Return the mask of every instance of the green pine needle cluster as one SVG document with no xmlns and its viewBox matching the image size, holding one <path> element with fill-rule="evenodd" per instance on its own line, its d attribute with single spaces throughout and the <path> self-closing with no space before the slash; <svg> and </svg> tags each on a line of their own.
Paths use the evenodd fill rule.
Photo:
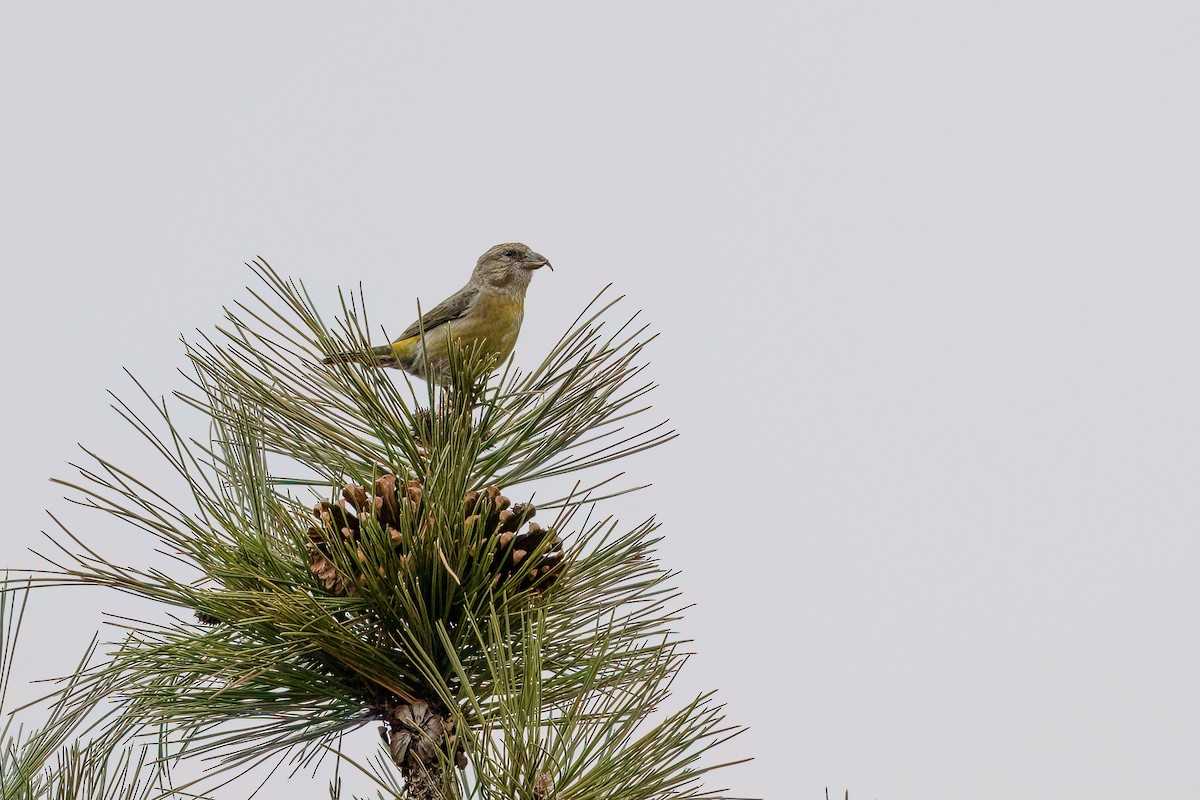
<svg viewBox="0 0 1200 800">
<path fill-rule="evenodd" d="M 115 688 L 111 682 L 87 680 L 88 667 L 97 654 L 97 642 L 93 638 L 74 672 L 46 697 L 46 710 L 39 701 L 14 710 L 9 700 L 20 629 L 24 619 L 28 589 L 12 587 L 0 592 L 0 735 L 0 800 L 152 800 L 172 791 L 170 768 L 173 759 L 161 742 L 154 748 L 132 744 L 132 719 L 116 717 L 115 709 L 105 704 Z M 32 706 L 43 712 L 40 725 L 30 728 L 18 722 Z"/>
<path fill-rule="evenodd" d="M 163 401 L 142 390 L 149 414 L 119 400 L 114 406 L 159 454 L 173 479 L 135 477 L 107 458 L 93 453 L 68 486 L 80 502 L 142 530 L 173 567 L 113 563 L 83 535 L 61 526 L 35 584 L 97 584 L 164 604 L 172 613 L 168 621 L 132 623 L 112 656 L 77 678 L 80 687 L 119 695 L 124 723 L 163 732 L 187 755 L 216 756 L 225 770 L 273 758 L 305 766 L 338 749 L 342 733 L 381 720 L 408 736 L 399 718 L 415 704 L 428 705 L 447 734 L 407 759 L 385 744 L 375 760 L 338 754 L 376 779 L 382 797 L 628 799 L 717 797 L 700 780 L 718 762 L 705 752 L 736 733 L 708 694 L 672 707 L 669 687 L 686 657 L 672 628 L 683 602 L 655 558 L 656 524 L 652 519 L 627 528 L 603 512 L 605 501 L 624 492 L 611 474 L 589 479 L 598 468 L 674 438 L 666 423 L 644 423 L 651 384 L 642 379 L 642 350 L 653 337 L 633 318 L 613 326 L 616 301 L 598 295 L 536 369 L 526 374 L 459 351 L 451 390 L 416 389 L 397 372 L 319 363 L 323 355 L 370 346 L 363 294 L 342 296 L 340 319 L 326 325 L 304 287 L 255 262 L 262 289 L 230 310 L 218 332 L 187 344 L 191 388 Z M 553 542 L 550 537 L 518 563 L 484 524 L 464 514 L 464 496 L 494 486 L 526 503 L 539 480 L 578 475 L 572 491 L 538 503 L 538 519 L 565 553 L 552 585 L 532 589 L 527 577 Z M 322 528 L 312 505 L 338 506 L 347 485 L 370 493 L 382 476 L 418 482 L 421 498 L 389 528 L 359 508 L 353 538 Z M 325 558 L 352 582 L 353 591 L 333 592 L 313 573 L 314 530 L 328 535 Z M 204 440 L 183 433 L 199 414 L 211 427 Z M 499 579 L 494 566 L 502 556 L 515 565 Z M 432 783 L 418 792 L 418 766 Z"/>
</svg>

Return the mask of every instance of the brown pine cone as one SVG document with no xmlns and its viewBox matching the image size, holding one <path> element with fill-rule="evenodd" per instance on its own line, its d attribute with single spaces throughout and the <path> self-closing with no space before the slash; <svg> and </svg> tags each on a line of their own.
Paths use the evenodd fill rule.
<svg viewBox="0 0 1200 800">
<path fill-rule="evenodd" d="M 376 479 L 372 496 L 361 486 L 350 484 L 342 490 L 343 499 L 335 505 L 323 500 L 313 508 L 313 514 L 320 523 L 308 529 L 310 568 L 328 591 L 343 595 L 355 595 L 358 584 L 366 580 L 359 569 L 350 575 L 341 574 L 334 562 L 332 547 L 353 547 L 352 553 L 360 563 L 367 559 L 358 543 L 364 517 L 371 516 L 389 536 L 395 548 L 403 548 L 405 526 L 419 536 L 435 518 L 423 508 L 423 488 L 419 478 L 409 478 L 402 485 L 396 475 L 388 474 Z M 552 584 L 561 570 L 564 554 L 561 540 L 553 532 L 528 521 L 537 513 L 534 504 L 513 504 L 496 486 L 469 492 L 463 498 L 464 534 L 480 542 L 481 553 L 492 553 L 489 569 L 493 574 L 492 586 L 497 587 L 517 572 L 525 573 L 517 588 L 543 591 Z M 523 562 L 539 549 L 538 563 L 531 569 Z M 527 533 L 517 533 L 528 522 Z"/>
</svg>

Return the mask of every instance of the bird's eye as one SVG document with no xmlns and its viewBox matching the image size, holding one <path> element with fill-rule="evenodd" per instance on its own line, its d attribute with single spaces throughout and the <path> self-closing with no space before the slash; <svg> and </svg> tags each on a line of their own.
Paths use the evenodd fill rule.
<svg viewBox="0 0 1200 800">
<path fill-rule="evenodd" d="M 516 249 L 509 248 L 503 251 L 501 255 L 508 258 L 515 258 L 520 256 L 520 252 Z"/>
</svg>

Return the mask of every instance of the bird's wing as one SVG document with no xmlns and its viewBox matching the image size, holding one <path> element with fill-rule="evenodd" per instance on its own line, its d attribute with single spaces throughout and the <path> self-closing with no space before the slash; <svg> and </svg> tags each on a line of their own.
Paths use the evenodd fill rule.
<svg viewBox="0 0 1200 800">
<path fill-rule="evenodd" d="M 478 286 L 466 286 L 440 303 L 407 328 L 395 341 L 399 341 L 419 335 L 423 329 L 427 334 L 435 328 L 465 315 L 479 292 Z"/>
</svg>

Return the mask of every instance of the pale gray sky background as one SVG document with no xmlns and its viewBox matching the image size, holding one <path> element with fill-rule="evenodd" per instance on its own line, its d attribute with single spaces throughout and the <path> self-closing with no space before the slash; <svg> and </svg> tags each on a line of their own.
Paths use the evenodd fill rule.
<svg viewBox="0 0 1200 800">
<path fill-rule="evenodd" d="M 728 752 L 757 758 L 724 778 L 739 794 L 784 800 L 849 789 L 852 798 L 1200 797 L 1200 423 L 1200 102 L 1200 5 L 1150 2 L 527 3 L 507 4 L 6 2 L 0 8 L 0 260 L 5 274 L 4 565 L 22 566 L 61 493 L 47 482 L 86 443 L 143 475 L 159 467 L 107 407 L 107 388 L 129 395 L 126 366 L 157 393 L 180 387 L 181 331 L 212 327 L 250 278 L 242 262 L 260 254 L 331 303 L 336 287 L 365 283 L 375 320 L 394 330 L 410 322 L 417 295 L 428 305 L 461 285 L 478 254 L 497 241 L 524 240 L 556 264 L 533 281 L 517 362 L 531 366 L 599 286 L 611 281 L 663 333 L 652 349 L 657 408 L 681 430 L 680 440 L 626 465 L 654 488 L 614 505 L 628 523 L 658 512 L 667 538 L 661 553 L 695 606 L 682 627 L 697 649 L 683 689 L 718 688 L 733 720 L 752 727 Z M 22 677 L 67 671 L 106 609 L 136 614 L 137 604 L 96 593 L 59 592 L 38 596 Z M 146 540 L 92 531 L 135 562 Z M 271 787 L 269 798 L 321 795 L 296 784 Z"/>
</svg>

